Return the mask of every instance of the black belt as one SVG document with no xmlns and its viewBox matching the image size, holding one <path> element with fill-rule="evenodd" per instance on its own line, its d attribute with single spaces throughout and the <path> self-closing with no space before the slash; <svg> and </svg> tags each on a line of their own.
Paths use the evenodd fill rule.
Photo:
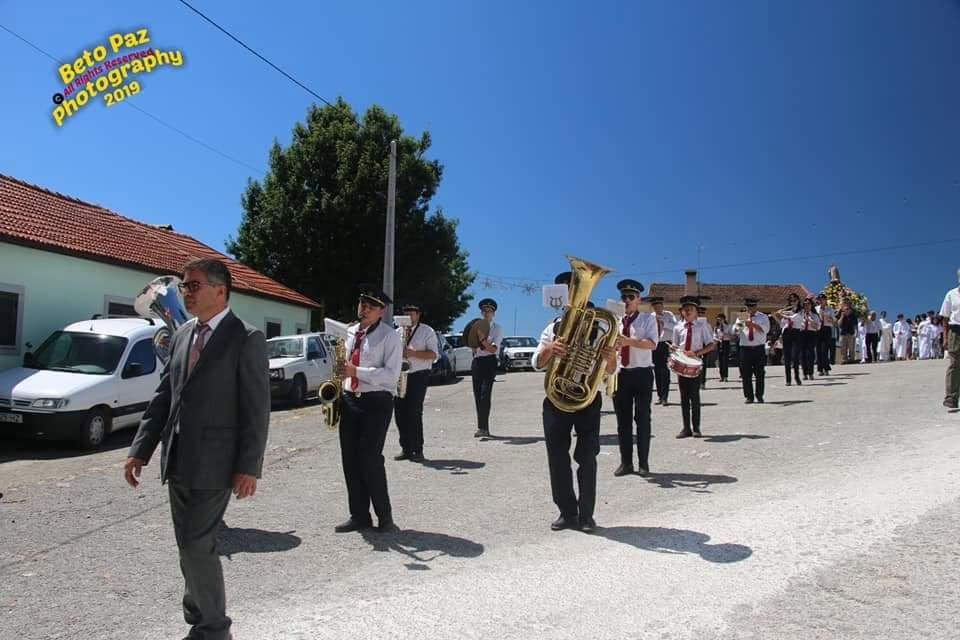
<svg viewBox="0 0 960 640">
<path fill-rule="evenodd" d="M 635 367 L 621 367 L 620 372 L 634 372 L 653 368 L 653 366 L 639 366 Z"/>
<path fill-rule="evenodd" d="M 759 345 L 740 345 L 741 350 L 742 349 L 748 349 L 765 348 L 765 345 L 761 344 Z"/>
<path fill-rule="evenodd" d="M 960 324 L 949 324 L 948 327 L 950 331 L 960 334 Z"/>
<path fill-rule="evenodd" d="M 345 391 L 344 394 L 355 399 L 359 399 L 363 397 L 369 397 L 374 398 L 379 397 L 383 395 L 391 396 L 392 394 L 387 391 L 380 390 L 376 391 L 358 392 L 350 391 Z"/>
</svg>

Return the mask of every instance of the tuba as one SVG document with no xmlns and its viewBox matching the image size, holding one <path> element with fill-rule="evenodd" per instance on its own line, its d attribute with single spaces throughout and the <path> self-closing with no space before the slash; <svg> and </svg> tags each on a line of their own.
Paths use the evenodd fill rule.
<svg viewBox="0 0 960 640">
<path fill-rule="evenodd" d="M 605 377 L 605 365 L 602 348 L 613 347 L 617 339 L 617 321 L 612 312 L 601 308 L 587 308 L 587 303 L 593 289 L 599 280 L 612 270 L 575 257 L 568 256 L 572 274 L 569 290 L 569 303 L 565 309 L 555 337 L 567 345 L 565 356 L 551 360 L 545 379 L 546 396 L 557 409 L 567 412 L 574 412 L 591 405 Z"/>
<path fill-rule="evenodd" d="M 347 325 L 343 323 L 327 318 L 325 322 L 325 332 L 335 337 L 333 378 L 322 383 L 318 389 L 318 396 L 324 421 L 330 430 L 335 430 L 339 428 L 342 412 L 342 381 L 337 372 L 346 363 L 345 344 L 347 333 Z"/>
<path fill-rule="evenodd" d="M 170 358 L 170 342 L 174 331 L 188 320 L 180 292 L 179 287 L 181 280 L 175 276 L 169 275 L 156 278 L 144 287 L 134 301 L 134 309 L 142 317 L 160 319 L 165 325 L 157 330 L 153 338 L 155 354 L 165 366 Z"/>
</svg>

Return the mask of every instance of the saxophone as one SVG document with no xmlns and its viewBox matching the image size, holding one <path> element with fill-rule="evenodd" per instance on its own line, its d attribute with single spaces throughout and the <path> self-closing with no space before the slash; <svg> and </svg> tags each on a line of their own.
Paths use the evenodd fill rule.
<svg viewBox="0 0 960 640">
<path fill-rule="evenodd" d="M 325 331 L 335 336 L 333 377 L 329 380 L 322 383 L 318 390 L 318 398 L 320 402 L 324 421 L 330 430 L 335 430 L 339 428 L 342 412 L 342 380 L 337 372 L 346 362 L 345 347 L 346 325 L 326 318 L 325 323 Z"/>
<path fill-rule="evenodd" d="M 609 310 L 601 308 L 588 309 L 587 305 L 591 292 L 599 280 L 612 270 L 575 257 L 568 256 L 572 274 L 569 290 L 569 302 L 561 319 L 556 338 L 562 340 L 567 346 L 565 356 L 551 360 L 545 379 L 546 396 L 557 409 L 570 413 L 583 409 L 592 403 L 606 374 L 602 349 L 614 346 L 617 339 L 617 320 Z"/>
</svg>

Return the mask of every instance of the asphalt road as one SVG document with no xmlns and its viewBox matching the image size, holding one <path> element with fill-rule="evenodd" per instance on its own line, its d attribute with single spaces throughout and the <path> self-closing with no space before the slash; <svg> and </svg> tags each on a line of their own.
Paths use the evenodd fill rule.
<svg viewBox="0 0 960 640">
<path fill-rule="evenodd" d="M 960 627 L 958 571 L 960 567 L 960 415 L 941 408 L 944 361 L 841 366 L 832 377 L 785 389 L 781 370 L 770 370 L 765 405 L 744 406 L 738 383 L 708 382 L 702 440 L 674 440 L 680 425 L 679 406 L 655 407 L 650 478 L 611 476 L 618 459 L 612 403 L 605 398 L 596 534 L 548 530 L 553 517 L 540 417 L 542 374 L 501 374 L 495 387 L 491 441 L 476 441 L 470 380 L 429 389 L 426 406 L 426 464 L 388 461 L 387 470 L 399 534 L 333 534 L 333 525 L 346 518 L 346 504 L 336 436 L 321 425 L 317 406 L 273 412 L 265 474 L 255 498 L 231 504 L 220 543 L 236 640 L 393 637 L 398 638 L 879 638 L 956 638 Z M 0 639 L 179 639 L 187 632 L 179 611 L 181 583 L 166 497 L 152 463 L 139 490 L 130 490 L 121 479 L 128 433 L 112 436 L 105 451 L 85 456 L 46 445 L 0 439 Z M 391 457 L 399 449 L 392 429 L 386 452 Z"/>
</svg>

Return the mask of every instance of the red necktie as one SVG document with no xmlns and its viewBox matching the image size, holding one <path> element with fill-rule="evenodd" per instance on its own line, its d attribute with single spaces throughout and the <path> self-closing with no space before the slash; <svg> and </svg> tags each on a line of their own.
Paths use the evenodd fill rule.
<svg viewBox="0 0 960 640">
<path fill-rule="evenodd" d="M 692 346 L 693 323 L 688 321 L 686 324 L 686 336 L 684 350 L 686 351 L 690 351 Z"/>
<path fill-rule="evenodd" d="M 623 319 L 622 335 L 629 337 L 629 328 L 634 316 L 625 316 Z M 625 346 L 621 348 L 621 365 L 624 367 L 628 366 L 629 362 L 629 346 Z"/>
<path fill-rule="evenodd" d="M 206 336 L 210 329 L 209 325 L 205 323 L 199 323 L 196 328 L 196 337 L 189 353 L 188 366 L 188 375 L 191 373 L 196 364 L 205 345 Z"/>
<path fill-rule="evenodd" d="M 753 328 L 752 326 L 748 326 L 748 341 L 753 341 L 754 337 L 754 333 Z M 748 318 L 748 322 L 752 322 L 752 316 L 751 314 Z"/>
<path fill-rule="evenodd" d="M 810 330 L 809 329 L 809 318 L 810 317 L 805 314 L 804 319 L 804 331 Z"/>
<path fill-rule="evenodd" d="M 359 366 L 362 341 L 365 333 L 363 330 L 358 330 L 355 336 L 355 341 L 351 356 L 351 363 L 355 366 Z M 351 383 L 351 390 L 355 392 L 358 390 L 359 379 L 355 376 L 350 377 Z"/>
</svg>

